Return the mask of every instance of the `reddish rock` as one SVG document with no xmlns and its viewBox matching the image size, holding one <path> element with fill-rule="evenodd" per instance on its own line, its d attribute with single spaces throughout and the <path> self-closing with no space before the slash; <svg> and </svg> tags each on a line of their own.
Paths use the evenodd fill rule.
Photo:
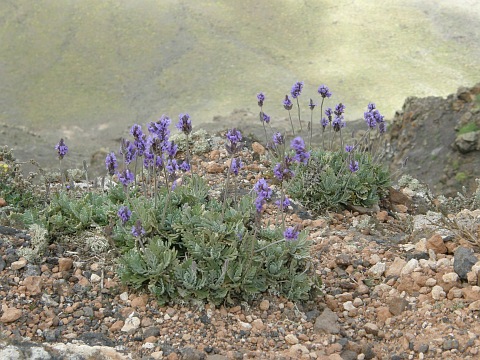
<svg viewBox="0 0 480 360">
<path fill-rule="evenodd" d="M 215 162 L 210 162 L 206 164 L 206 171 L 209 173 L 219 173 L 223 172 L 224 168 L 224 166 L 219 164 Z"/>
<path fill-rule="evenodd" d="M 446 254 L 448 250 L 445 244 L 444 243 L 443 239 L 439 234 L 435 234 L 427 240 L 427 242 L 426 246 L 428 250 L 432 249 L 436 254 Z"/>
<path fill-rule="evenodd" d="M 71 270 L 73 266 L 73 259 L 69 258 L 59 258 L 58 263 L 58 267 L 60 272 L 67 271 Z"/>
<path fill-rule="evenodd" d="M 5 199 L 0 197 L 0 207 L 3 207 L 7 205 L 7 203 Z"/>
<path fill-rule="evenodd" d="M 138 296 L 131 300 L 131 307 L 135 308 L 138 307 L 143 308 L 147 305 L 148 301 L 148 295 L 144 294 L 146 295 Z"/>
<path fill-rule="evenodd" d="M 8 308 L 4 307 L 2 316 L 0 318 L 0 322 L 5 323 L 10 323 L 15 321 L 19 319 L 22 315 L 22 311 L 18 309 L 14 308 Z"/>
<path fill-rule="evenodd" d="M 30 294 L 31 295 L 36 295 L 41 293 L 42 291 L 42 277 L 38 276 L 29 276 L 24 279 L 23 284 L 26 288 L 26 289 Z"/>
<path fill-rule="evenodd" d="M 253 142 L 255 143 L 252 143 L 252 148 L 253 152 L 258 154 L 260 155 L 264 155 L 266 150 L 264 146 L 257 142 Z"/>
<path fill-rule="evenodd" d="M 21 269 L 26 266 L 27 262 L 28 263 L 26 259 L 22 258 L 20 260 L 13 262 L 12 261 L 11 268 L 13 270 L 17 270 Z"/>
<path fill-rule="evenodd" d="M 109 329 L 110 332 L 117 332 L 121 330 L 124 325 L 124 322 L 121 320 L 117 320 L 116 322 L 112 324 L 112 325 Z"/>
</svg>

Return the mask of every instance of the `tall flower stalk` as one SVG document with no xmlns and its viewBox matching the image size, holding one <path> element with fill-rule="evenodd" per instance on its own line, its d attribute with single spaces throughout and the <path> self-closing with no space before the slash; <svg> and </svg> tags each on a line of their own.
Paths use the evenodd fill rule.
<svg viewBox="0 0 480 360">
<path fill-rule="evenodd" d="M 304 85 L 304 83 L 302 80 L 301 82 L 297 82 L 292 86 L 291 93 L 292 98 L 296 99 L 298 112 L 298 118 L 300 126 L 300 131 L 302 131 L 303 130 L 302 125 L 300 111 L 300 106 L 298 98 L 300 95 Z"/>
<path fill-rule="evenodd" d="M 332 94 L 329 89 L 326 85 L 320 85 L 318 89 L 318 92 L 322 98 L 322 101 L 320 105 L 320 116 L 322 117 L 323 115 L 323 106 L 325 98 L 329 98 L 333 95 Z M 325 151 L 324 140 L 324 133 L 325 129 L 328 124 L 328 120 L 326 120 L 326 118 L 321 118 L 322 132 L 322 147 Z"/>
<path fill-rule="evenodd" d="M 63 173 L 62 162 L 63 158 L 67 155 L 68 151 L 68 147 L 65 143 L 63 138 L 61 138 L 58 144 L 55 146 L 55 150 L 57 150 L 59 161 L 60 175 L 62 188 L 64 185 L 64 177 Z"/>
<path fill-rule="evenodd" d="M 261 92 L 257 94 L 257 101 L 258 105 L 260 108 L 259 119 L 263 126 L 266 140 L 267 143 L 268 141 L 268 137 L 267 135 L 265 123 L 269 123 L 270 119 L 271 118 L 267 115 L 266 117 L 263 111 L 263 105 L 265 100 L 265 96 L 263 92 Z"/>
<path fill-rule="evenodd" d="M 192 125 L 189 114 L 185 113 L 186 114 L 180 114 L 179 117 L 179 121 L 177 125 L 177 129 L 179 129 L 186 137 L 186 150 L 185 161 L 188 166 L 188 168 L 192 170 L 192 174 L 193 174 L 193 170 L 192 168 L 190 156 L 190 152 L 189 137 L 192 131 Z M 184 165 L 185 172 L 187 167 L 185 166 Z"/>
<path fill-rule="evenodd" d="M 287 94 L 284 99 L 283 104 L 284 108 L 288 111 L 289 118 L 291 126 L 293 136 L 295 136 L 295 132 L 293 123 L 291 115 L 291 111 L 293 107 L 293 104 L 289 98 Z"/>
<path fill-rule="evenodd" d="M 225 145 L 227 151 L 230 156 L 230 166 L 227 172 L 227 176 L 225 186 L 223 203 L 222 208 L 222 219 L 225 213 L 230 177 L 230 173 L 234 171 L 232 171 L 234 164 L 236 165 L 236 161 L 234 162 L 234 159 L 237 153 L 240 149 L 240 143 L 242 139 L 242 135 L 240 131 L 235 128 L 227 131 L 226 137 L 229 143 Z"/>
</svg>

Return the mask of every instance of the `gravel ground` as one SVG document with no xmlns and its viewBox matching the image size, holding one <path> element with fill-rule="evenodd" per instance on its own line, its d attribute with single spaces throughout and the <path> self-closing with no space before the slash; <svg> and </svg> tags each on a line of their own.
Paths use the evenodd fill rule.
<svg viewBox="0 0 480 360">
<path fill-rule="evenodd" d="M 25 230 L 0 227 L 0 358 L 5 359 L 60 359 L 77 358 L 132 359 L 459 359 L 477 359 L 480 355 L 480 303 L 479 250 L 471 242 L 478 241 L 480 230 L 480 210 L 464 210 L 449 214 L 450 219 L 470 231 L 467 235 L 445 225 L 438 213 L 425 210 L 425 194 L 407 187 L 393 192 L 380 210 L 367 213 L 348 211 L 309 216 L 297 205 L 288 210 L 287 222 L 309 228 L 313 243 L 311 253 L 323 282 L 322 294 L 312 302 L 298 303 L 267 294 L 250 303 L 240 303 L 233 307 L 183 304 L 160 307 L 152 296 L 129 289 L 121 284 L 114 271 L 115 259 L 112 253 L 89 254 L 74 238 L 51 244 L 39 263 L 30 263 L 18 255 L 18 249 L 29 246 L 32 234 Z M 219 195 L 227 158 L 224 150 L 213 150 L 196 158 L 199 168 L 209 180 L 213 193 Z M 248 190 L 267 167 L 262 161 L 264 149 L 258 144 L 250 145 L 242 157 L 249 166 L 245 169 L 243 186 Z M 265 209 L 265 220 L 275 218 L 274 207 Z"/>
</svg>

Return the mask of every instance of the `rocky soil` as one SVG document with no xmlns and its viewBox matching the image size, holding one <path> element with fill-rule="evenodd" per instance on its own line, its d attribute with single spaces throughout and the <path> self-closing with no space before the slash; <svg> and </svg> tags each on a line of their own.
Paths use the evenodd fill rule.
<svg viewBox="0 0 480 360">
<path fill-rule="evenodd" d="M 294 303 L 271 294 L 265 294 L 253 302 L 226 306 L 175 304 L 160 307 L 152 296 L 123 287 L 114 273 L 115 257 L 109 252 L 92 253 L 76 238 L 51 244 L 38 264 L 20 257 L 20 249 L 31 246 L 36 234 L 31 230 L 0 227 L 0 358 L 5 359 L 277 359 L 472 359 L 480 357 L 480 252 L 479 248 L 480 224 L 479 200 L 472 206 L 448 207 L 445 198 L 431 196 L 426 188 L 414 180 L 392 190 L 380 210 L 366 213 L 348 211 L 316 215 L 303 211 L 298 204 L 289 210 L 287 222 L 308 228 L 314 244 L 310 252 L 323 282 L 322 294 L 311 301 Z M 219 191 L 227 161 L 226 150 L 215 148 L 194 159 L 212 185 L 212 192 Z M 265 171 L 264 147 L 254 142 L 243 153 L 249 165 L 243 174 L 250 185 Z M 272 206 L 265 211 L 266 221 L 276 215 Z M 100 231 L 92 236 L 105 237 Z M 444 204 L 448 212 L 439 212 Z"/>
</svg>

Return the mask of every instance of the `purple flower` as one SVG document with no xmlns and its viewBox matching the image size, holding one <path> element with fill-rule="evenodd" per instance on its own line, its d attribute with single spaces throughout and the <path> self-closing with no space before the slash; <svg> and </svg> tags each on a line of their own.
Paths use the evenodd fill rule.
<svg viewBox="0 0 480 360">
<path fill-rule="evenodd" d="M 310 157 L 310 152 L 306 152 L 305 144 L 304 140 L 300 137 L 297 137 L 292 140 L 290 145 L 293 150 L 295 151 L 296 155 L 294 156 L 294 160 L 300 163 L 307 164 L 308 160 Z"/>
<path fill-rule="evenodd" d="M 125 186 L 128 186 L 128 184 L 134 181 L 134 175 L 129 169 L 125 169 L 125 170 L 117 174 L 120 182 Z"/>
<path fill-rule="evenodd" d="M 369 103 L 367 107 L 369 111 L 371 111 L 375 109 L 376 107 L 375 103 Z"/>
<path fill-rule="evenodd" d="M 156 122 L 151 122 L 148 127 L 148 130 L 159 138 L 161 142 L 165 142 L 167 141 L 170 134 L 170 132 L 169 127 L 171 122 L 170 118 L 164 115 L 162 115 L 160 119 Z"/>
<path fill-rule="evenodd" d="M 278 146 L 284 144 L 285 140 L 283 135 L 279 132 L 277 132 L 273 134 L 272 139 L 274 144 Z"/>
<path fill-rule="evenodd" d="M 186 135 L 188 135 L 190 134 L 192 130 L 192 126 L 189 114 L 187 113 L 185 114 L 180 114 L 179 117 L 179 121 L 176 127 Z"/>
<path fill-rule="evenodd" d="M 358 161 L 354 161 L 353 159 L 350 161 L 349 168 L 351 172 L 355 172 L 359 170 L 359 165 Z"/>
<path fill-rule="evenodd" d="M 283 207 L 281 205 L 281 200 L 276 200 L 275 204 L 280 208 L 283 208 L 283 209 L 287 208 L 290 204 L 290 199 L 286 196 L 285 195 L 283 203 Z"/>
<path fill-rule="evenodd" d="M 135 147 L 133 143 L 132 143 L 128 140 L 122 139 L 122 144 L 120 152 L 120 154 L 124 155 L 124 160 L 125 164 L 129 164 L 135 159 L 136 153 L 137 152 Z"/>
<path fill-rule="evenodd" d="M 376 127 L 377 126 L 375 125 L 384 123 L 384 118 L 376 108 L 374 103 L 369 103 L 367 109 L 368 107 L 368 111 L 364 113 L 364 118 L 368 126 L 372 129 Z M 380 125 L 379 125 L 379 130 L 382 134 L 386 129 L 384 124 L 380 130 Z"/>
<path fill-rule="evenodd" d="M 318 105 L 314 103 L 312 99 L 310 99 L 309 106 L 310 110 L 314 110 L 314 108 Z"/>
<path fill-rule="evenodd" d="M 142 129 L 140 125 L 136 124 L 134 124 L 130 130 L 130 134 L 137 140 L 141 138 L 143 135 Z"/>
<path fill-rule="evenodd" d="M 285 97 L 285 100 L 283 101 L 283 105 L 286 110 L 291 110 L 293 106 L 293 104 L 289 98 L 287 94 Z"/>
<path fill-rule="evenodd" d="M 333 113 L 332 109 L 330 107 L 325 110 L 325 114 L 327 117 L 329 122 L 331 122 L 332 121 Z"/>
<path fill-rule="evenodd" d="M 111 153 L 107 154 L 105 161 L 106 168 L 110 176 L 114 175 L 118 166 L 117 160 L 114 152 L 109 152 Z"/>
<path fill-rule="evenodd" d="M 175 141 L 170 141 L 166 142 L 163 149 L 169 157 L 173 159 L 176 155 L 178 148 L 178 146 L 173 142 Z"/>
<path fill-rule="evenodd" d="M 323 98 L 327 98 L 331 97 L 332 93 L 330 92 L 328 87 L 326 85 L 322 85 L 318 88 L 318 92 L 322 97 Z"/>
<path fill-rule="evenodd" d="M 321 124 L 323 128 L 323 130 L 328 126 L 329 122 L 327 118 L 323 117 L 321 121 Z"/>
<path fill-rule="evenodd" d="M 136 237 L 140 237 L 144 235 L 145 235 L 145 231 L 143 228 L 140 220 L 137 220 L 135 224 L 132 228 L 132 232 L 131 230 L 132 235 Z"/>
<path fill-rule="evenodd" d="M 336 130 L 336 132 L 340 131 L 340 129 L 346 126 L 346 122 L 344 120 L 343 116 L 337 116 L 337 114 L 332 122 L 332 126 L 335 132 Z"/>
<path fill-rule="evenodd" d="M 239 158 L 233 158 L 231 164 L 230 170 L 233 174 L 237 176 L 239 172 L 239 171 L 243 166 L 243 164 Z"/>
<path fill-rule="evenodd" d="M 123 224 L 124 225 L 131 217 L 132 213 L 129 209 L 129 208 L 125 206 L 121 206 L 117 213 L 118 216 L 121 220 Z"/>
<path fill-rule="evenodd" d="M 281 182 L 285 180 L 286 181 L 290 179 L 294 176 L 294 172 L 290 169 L 290 166 L 293 160 L 289 155 L 285 156 L 283 162 L 279 163 L 276 164 L 273 170 L 273 173 L 276 178 Z"/>
<path fill-rule="evenodd" d="M 263 122 L 267 123 L 267 125 L 270 121 L 270 116 L 263 112 L 262 111 L 263 119 L 262 117 Z"/>
<path fill-rule="evenodd" d="M 226 144 L 226 148 L 228 153 L 231 154 L 235 154 L 238 150 L 238 144 L 242 139 L 242 135 L 240 131 L 235 128 L 228 131 L 226 135 L 227 139 L 230 141 L 230 144 Z"/>
<path fill-rule="evenodd" d="M 292 98 L 296 98 L 300 95 L 304 85 L 304 84 L 303 80 L 302 82 L 297 82 L 292 86 L 291 93 Z"/>
<path fill-rule="evenodd" d="M 191 169 L 190 165 L 187 161 L 183 161 L 179 167 L 183 172 L 186 172 L 190 170 Z"/>
<path fill-rule="evenodd" d="M 376 127 L 376 123 L 377 124 L 374 116 L 372 112 L 368 111 L 370 112 L 364 112 L 364 117 L 366 124 L 367 122 L 368 127 L 372 129 Z"/>
<path fill-rule="evenodd" d="M 257 94 L 258 106 L 262 107 L 265 100 L 265 94 L 264 96 L 263 92 L 261 92 Z"/>
<path fill-rule="evenodd" d="M 57 150 L 59 159 L 63 159 L 64 157 L 68 152 L 68 147 L 65 143 L 63 138 L 61 138 L 58 144 L 55 146 L 55 150 Z"/>
<path fill-rule="evenodd" d="M 342 115 L 344 113 L 345 109 L 345 105 L 341 103 L 340 103 L 336 105 L 335 108 L 334 114 L 338 116 L 338 117 Z"/>
<path fill-rule="evenodd" d="M 178 165 L 175 159 L 170 159 L 172 158 L 168 159 L 166 167 L 165 167 L 167 171 L 169 174 L 173 174 L 175 171 L 179 169 Z"/>
<path fill-rule="evenodd" d="M 345 147 L 345 151 L 349 153 L 353 151 L 354 150 L 354 146 L 350 145 L 346 145 Z"/>
<path fill-rule="evenodd" d="M 272 194 L 272 190 L 269 187 L 265 179 L 261 178 L 257 182 L 254 187 L 255 192 L 257 193 L 257 197 L 255 201 L 255 205 L 256 207 L 257 213 L 260 213 L 262 209 L 263 205 L 266 200 L 271 198 Z"/>
<path fill-rule="evenodd" d="M 286 229 L 283 234 L 286 241 L 294 241 L 298 239 L 299 231 L 294 227 L 290 227 Z"/>
<path fill-rule="evenodd" d="M 386 124 L 385 122 L 381 122 L 380 124 L 379 122 L 379 128 L 378 128 L 380 133 L 383 134 L 386 132 Z"/>
<path fill-rule="evenodd" d="M 145 134 L 141 134 L 143 135 L 137 139 L 134 140 L 134 146 L 136 147 L 138 156 L 143 156 L 145 151 L 146 151 L 147 145 L 146 135 Z"/>
</svg>

